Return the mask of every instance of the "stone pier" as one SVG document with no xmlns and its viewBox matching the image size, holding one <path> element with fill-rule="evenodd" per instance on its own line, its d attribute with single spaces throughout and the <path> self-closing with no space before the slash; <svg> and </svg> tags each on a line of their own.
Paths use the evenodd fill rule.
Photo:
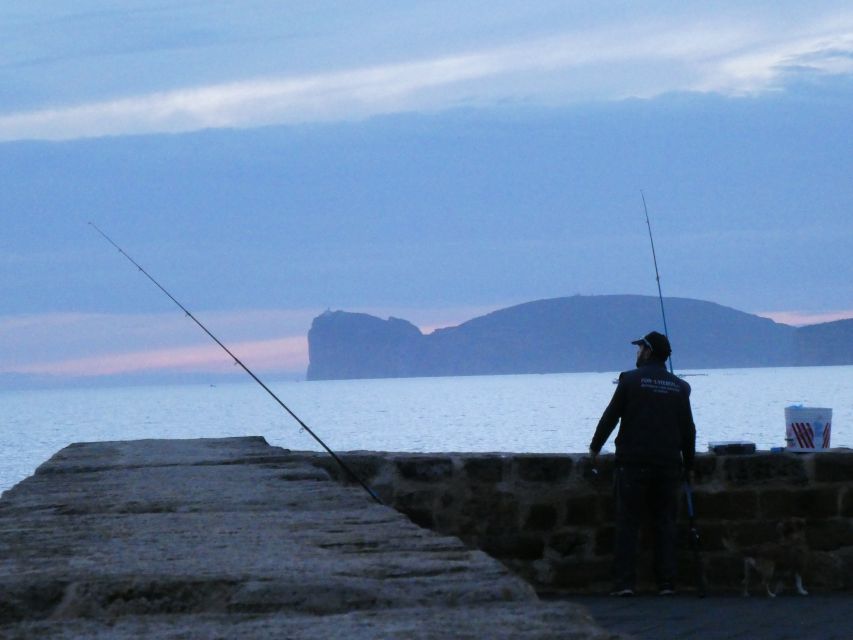
<svg viewBox="0 0 853 640">
<path fill-rule="evenodd" d="M 417 523 L 441 533 L 457 536 L 470 546 L 484 550 L 535 586 L 539 593 L 594 594 L 608 591 L 614 538 L 613 517 L 613 456 L 602 456 L 595 474 L 586 455 L 442 453 L 438 454 L 349 453 L 345 458 L 388 503 Z M 738 594 L 743 577 L 743 555 L 737 550 L 778 541 L 777 524 L 793 519 L 802 520 L 808 549 L 805 581 L 812 592 L 846 591 L 853 588 L 853 451 L 842 449 L 810 454 L 758 452 L 753 454 L 720 456 L 708 453 L 697 455 L 693 493 L 703 552 L 702 563 L 713 594 Z M 693 555 L 687 547 L 686 500 L 682 500 L 680 521 L 679 590 L 691 590 L 696 568 Z M 653 589 L 648 531 L 641 538 L 644 553 L 638 564 L 642 590 Z M 341 476 L 331 462 L 317 454 L 316 463 Z"/>
<path fill-rule="evenodd" d="M 455 537 L 420 527 L 400 512 L 374 503 L 362 489 L 336 482 L 323 457 L 270 447 L 261 437 L 175 441 L 159 440 L 74 444 L 59 452 L 33 475 L 2 495 L 0 502 L 0 637 L 7 638 L 413 638 L 616 638 L 598 626 L 583 607 L 567 602 L 541 602 L 531 586 L 492 557 Z M 469 464 L 483 481 L 500 466 L 486 460 Z M 550 511 L 528 514 L 541 527 L 552 525 Z M 421 462 L 393 462 L 406 476 L 411 465 L 422 476 Z M 412 503 L 413 521 L 426 518 L 426 506 Z M 439 476 L 451 461 L 427 464 Z"/>
</svg>

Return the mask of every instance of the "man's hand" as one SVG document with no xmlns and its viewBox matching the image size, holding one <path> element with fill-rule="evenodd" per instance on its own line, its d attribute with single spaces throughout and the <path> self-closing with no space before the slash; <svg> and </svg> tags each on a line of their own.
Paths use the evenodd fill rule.
<svg viewBox="0 0 853 640">
<path fill-rule="evenodd" d="M 597 467 L 598 452 L 594 451 L 591 449 L 589 450 L 590 460 L 591 464 L 594 469 Z"/>
</svg>

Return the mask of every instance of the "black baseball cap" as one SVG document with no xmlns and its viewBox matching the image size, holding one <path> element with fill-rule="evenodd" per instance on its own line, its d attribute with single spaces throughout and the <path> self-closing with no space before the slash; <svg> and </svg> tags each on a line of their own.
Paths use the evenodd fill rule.
<svg viewBox="0 0 853 640">
<path fill-rule="evenodd" d="M 670 356 L 672 351 L 670 343 L 666 336 L 656 331 L 652 331 L 640 339 L 631 342 L 635 345 L 644 345 L 651 349 L 653 356 L 660 359 L 665 360 Z"/>
</svg>

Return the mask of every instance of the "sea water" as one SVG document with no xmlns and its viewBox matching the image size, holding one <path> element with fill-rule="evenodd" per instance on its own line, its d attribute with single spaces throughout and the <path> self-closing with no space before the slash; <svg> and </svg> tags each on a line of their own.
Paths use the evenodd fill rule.
<svg viewBox="0 0 853 640">
<path fill-rule="evenodd" d="M 616 373 L 587 373 L 301 382 L 268 381 L 270 388 L 331 448 L 338 451 L 359 450 L 418 452 L 585 452 L 598 421 L 613 392 Z M 0 438 L 0 491 L 10 488 L 64 446 L 76 442 L 162 438 L 188 438 L 263 435 L 270 444 L 296 450 L 321 450 L 320 446 L 252 380 L 230 384 L 165 386 L 0 392 L 0 410 L 4 424 Z M 753 441 L 760 450 L 785 445 L 784 407 L 795 404 L 833 408 L 832 447 L 853 446 L 853 366 L 736 369 L 680 372 L 693 387 L 692 402 L 697 431 L 697 451 L 706 450 L 709 441 L 740 440 Z M 612 452 L 613 434 L 604 449 Z"/>
</svg>

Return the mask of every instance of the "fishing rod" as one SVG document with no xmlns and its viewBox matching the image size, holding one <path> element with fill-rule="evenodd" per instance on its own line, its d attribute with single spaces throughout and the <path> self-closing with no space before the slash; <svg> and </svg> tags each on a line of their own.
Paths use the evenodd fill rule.
<svg viewBox="0 0 853 640">
<path fill-rule="evenodd" d="M 697 595 L 703 599 L 707 593 L 707 580 L 704 570 L 701 554 L 701 542 L 699 530 L 696 524 L 696 517 L 693 499 L 693 494 L 689 474 L 685 473 L 684 484 L 684 490 L 687 503 L 688 517 L 688 542 L 693 555 L 696 573 Z M 648 229 L 654 264 L 664 330 L 668 339 L 668 331 L 655 249 L 648 211 L 643 191 L 641 189 L 641 196 L 643 203 L 645 216 Z M 668 360 L 670 373 L 674 374 L 671 354 Z"/>
<path fill-rule="evenodd" d="M 87 223 L 116 249 L 169 298 L 220 347 L 256 382 L 299 424 L 301 428 L 311 435 L 352 479 L 362 486 L 369 495 L 379 504 L 384 504 L 381 500 L 349 466 L 317 436 L 313 430 L 308 426 L 263 382 L 203 324 L 182 304 L 153 277 L 93 222 Z"/>
<path fill-rule="evenodd" d="M 687 502 L 688 514 L 688 526 L 689 546 L 693 556 L 696 574 L 697 594 L 699 598 L 704 598 L 707 593 L 707 579 L 702 561 L 701 552 L 701 540 L 698 528 L 695 522 L 695 512 L 692 491 L 689 480 L 684 480 L 684 488 Z"/>
<path fill-rule="evenodd" d="M 664 333 L 668 339 L 668 332 L 665 313 L 659 273 L 651 227 L 645 198 L 642 189 L 641 194 L 649 235 L 654 264 L 661 311 L 664 329 Z M 668 357 L 670 373 L 674 373 L 671 355 Z"/>
</svg>

